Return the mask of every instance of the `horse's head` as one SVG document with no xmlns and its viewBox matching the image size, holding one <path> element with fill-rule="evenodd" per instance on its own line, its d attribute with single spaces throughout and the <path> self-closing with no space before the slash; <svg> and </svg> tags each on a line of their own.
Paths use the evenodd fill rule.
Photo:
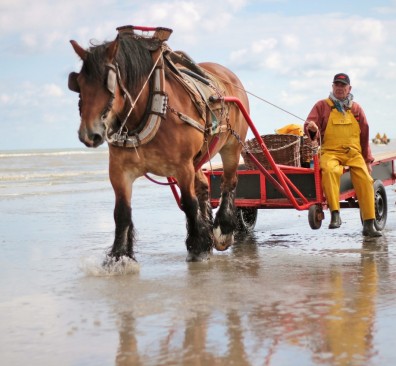
<svg viewBox="0 0 396 366">
<path fill-rule="evenodd" d="M 74 50 L 84 63 L 79 73 L 72 72 L 69 76 L 68 85 L 69 89 L 80 94 L 80 99 L 79 106 L 81 118 L 81 124 L 78 132 L 80 141 L 89 147 L 96 147 L 100 145 L 105 141 L 106 133 L 106 129 L 111 126 L 116 118 L 117 114 L 121 112 L 124 103 L 123 98 L 119 98 L 120 92 L 117 82 L 117 71 L 114 65 L 118 47 L 118 38 L 112 42 L 99 46 L 93 47 L 88 50 L 83 49 L 76 41 L 71 41 Z"/>
</svg>

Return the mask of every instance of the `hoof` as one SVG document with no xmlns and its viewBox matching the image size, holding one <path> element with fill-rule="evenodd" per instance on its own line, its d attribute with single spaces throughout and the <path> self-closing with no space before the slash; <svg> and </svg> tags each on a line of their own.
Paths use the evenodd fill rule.
<svg viewBox="0 0 396 366">
<path fill-rule="evenodd" d="M 188 254 L 186 258 L 186 262 L 202 262 L 209 261 L 210 257 L 210 253 L 206 252 L 205 252 L 198 254 L 190 252 L 188 252 Z"/>
<path fill-rule="evenodd" d="M 139 266 L 136 260 L 128 256 L 115 257 L 108 254 L 102 263 L 102 268 L 103 272 L 107 275 L 122 275 L 139 272 Z"/>
<path fill-rule="evenodd" d="M 220 227 L 218 227 L 214 229 L 214 245 L 217 251 L 224 251 L 228 249 L 233 243 L 234 239 L 234 237 L 233 233 L 227 234 L 222 234 Z"/>
<path fill-rule="evenodd" d="M 137 262 L 135 258 L 134 257 L 126 256 L 116 256 L 109 254 L 108 253 L 103 261 L 103 267 L 113 266 L 117 264 L 120 265 L 124 265 L 127 263 L 133 262 Z"/>
</svg>

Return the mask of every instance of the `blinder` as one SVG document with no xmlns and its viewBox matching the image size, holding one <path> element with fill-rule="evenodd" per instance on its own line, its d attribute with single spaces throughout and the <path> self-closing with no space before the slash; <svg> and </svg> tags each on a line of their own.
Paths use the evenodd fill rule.
<svg viewBox="0 0 396 366">
<path fill-rule="evenodd" d="M 117 81 L 117 77 L 116 66 L 112 64 L 107 64 L 108 69 L 107 81 L 106 86 L 110 93 L 113 95 L 115 94 L 116 85 Z"/>
<path fill-rule="evenodd" d="M 116 87 L 117 79 L 116 67 L 112 64 L 107 64 L 108 69 L 109 69 L 107 77 L 106 86 L 108 90 L 111 94 L 114 94 L 115 92 Z M 80 93 L 80 88 L 78 83 L 77 78 L 80 74 L 76 72 L 72 72 L 69 74 L 68 81 L 68 87 L 71 91 L 75 92 Z"/>
<path fill-rule="evenodd" d="M 80 93 L 80 88 L 77 81 L 77 78 L 79 74 L 75 72 L 71 72 L 69 75 L 68 80 L 68 87 L 71 91 L 75 92 Z"/>
</svg>

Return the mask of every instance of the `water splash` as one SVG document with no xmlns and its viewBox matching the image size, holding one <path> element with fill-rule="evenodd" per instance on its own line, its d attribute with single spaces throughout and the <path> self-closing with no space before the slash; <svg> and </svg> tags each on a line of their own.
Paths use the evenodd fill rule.
<svg viewBox="0 0 396 366">
<path fill-rule="evenodd" d="M 103 257 L 96 257 L 90 256 L 82 259 L 79 266 L 82 271 L 88 276 L 116 276 L 137 273 L 140 271 L 140 266 L 137 262 L 130 258 L 125 256 L 122 257 L 117 261 L 107 255 L 103 261 Z"/>
</svg>

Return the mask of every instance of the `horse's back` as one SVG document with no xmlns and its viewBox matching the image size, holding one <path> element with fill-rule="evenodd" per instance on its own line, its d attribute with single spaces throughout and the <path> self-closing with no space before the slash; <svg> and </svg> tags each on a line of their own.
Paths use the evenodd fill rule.
<svg viewBox="0 0 396 366">
<path fill-rule="evenodd" d="M 231 70 L 224 66 L 216 63 L 208 62 L 200 63 L 199 62 L 199 66 L 210 73 L 212 75 L 218 78 L 220 82 L 224 83 L 229 95 L 227 96 L 231 96 L 238 97 L 242 101 L 248 111 L 248 98 L 242 83 L 238 77 Z"/>
</svg>

